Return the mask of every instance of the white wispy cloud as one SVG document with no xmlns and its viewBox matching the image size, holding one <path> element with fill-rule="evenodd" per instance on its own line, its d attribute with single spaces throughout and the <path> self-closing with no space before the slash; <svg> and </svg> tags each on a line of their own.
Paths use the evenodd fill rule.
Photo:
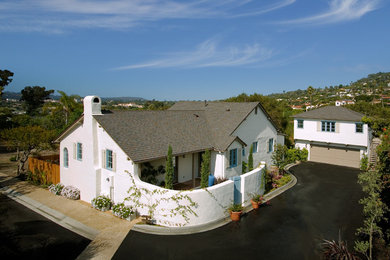
<svg viewBox="0 0 390 260">
<path fill-rule="evenodd" d="M 230 67 L 248 65 L 255 65 L 268 60 L 275 54 L 274 50 L 262 47 L 259 44 L 247 45 L 243 47 L 234 47 L 220 48 L 217 40 L 213 39 L 205 41 L 192 51 L 171 53 L 161 58 L 149 61 L 113 68 L 113 70 L 127 70 L 145 68 L 194 68 L 217 67 Z"/>
<path fill-rule="evenodd" d="M 360 18 L 370 12 L 378 9 L 380 4 L 381 0 L 331 0 L 329 4 L 328 10 L 318 14 L 306 17 L 289 20 L 278 22 L 280 24 L 306 24 L 310 25 L 317 24 L 325 24 L 336 23 L 345 21 L 356 20 Z"/>
<path fill-rule="evenodd" d="M 158 21 L 166 19 L 199 19 L 203 18 L 222 19 L 230 19 L 248 16 L 256 16 L 282 8 L 295 2 L 297 0 L 279 0 L 271 4 L 253 0 L 194 0 L 190 1 L 170 0 L 114 0 L 110 1 L 94 0 L 3 0 L 0 4 L 0 30 L 11 30 L 59 32 L 74 28 L 96 28 L 119 29 L 130 28 L 145 22 L 149 22 Z"/>
</svg>

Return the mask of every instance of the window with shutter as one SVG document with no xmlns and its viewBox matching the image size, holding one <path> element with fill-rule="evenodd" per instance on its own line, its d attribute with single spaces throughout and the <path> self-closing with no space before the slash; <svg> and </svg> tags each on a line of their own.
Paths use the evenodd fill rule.
<svg viewBox="0 0 390 260">
<path fill-rule="evenodd" d="M 231 149 L 229 152 L 230 156 L 229 157 L 229 167 L 232 168 L 237 166 L 237 160 L 238 162 L 237 158 L 238 160 L 237 155 L 237 149 Z"/>
</svg>

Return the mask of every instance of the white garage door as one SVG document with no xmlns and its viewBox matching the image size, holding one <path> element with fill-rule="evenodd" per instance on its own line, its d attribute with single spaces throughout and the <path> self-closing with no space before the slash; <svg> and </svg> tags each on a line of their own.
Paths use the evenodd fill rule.
<svg viewBox="0 0 390 260">
<path fill-rule="evenodd" d="M 360 151 L 358 150 L 342 148 L 328 147 L 312 145 L 310 151 L 310 161 L 318 162 L 351 167 L 359 168 L 360 164 Z"/>
</svg>

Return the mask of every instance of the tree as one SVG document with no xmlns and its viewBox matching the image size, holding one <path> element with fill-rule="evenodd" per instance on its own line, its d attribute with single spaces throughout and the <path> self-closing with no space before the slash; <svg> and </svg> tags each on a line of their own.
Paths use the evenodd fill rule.
<svg viewBox="0 0 390 260">
<path fill-rule="evenodd" d="M 312 96 L 314 92 L 314 88 L 311 86 L 310 85 L 307 89 L 307 92 L 310 97 L 310 106 L 312 106 Z"/>
<path fill-rule="evenodd" d="M 382 238 L 384 234 L 378 224 L 384 219 L 384 215 L 388 208 L 381 198 L 381 193 L 384 187 L 383 183 L 381 181 L 381 174 L 377 171 L 362 171 L 358 176 L 358 183 L 362 185 L 363 192 L 365 192 L 367 196 L 360 200 L 359 203 L 363 205 L 363 212 L 364 218 L 363 227 L 358 228 L 357 233 L 363 237 L 368 237 L 368 239 L 361 239 L 355 242 L 355 250 L 365 255 L 368 260 L 373 259 L 373 243 L 375 237 Z"/>
<path fill-rule="evenodd" d="M 253 143 L 250 148 L 250 150 L 248 158 L 248 172 L 253 170 Z"/>
<path fill-rule="evenodd" d="M 287 163 L 286 161 L 287 151 L 288 150 L 286 146 L 279 144 L 277 144 L 276 148 L 272 154 L 271 158 L 274 164 L 278 167 L 279 171 L 280 172 Z"/>
<path fill-rule="evenodd" d="M 25 102 L 25 105 L 27 114 L 31 115 L 35 113 L 37 109 L 43 105 L 44 101 L 50 94 L 54 93 L 54 90 L 46 90 L 45 87 L 36 86 L 32 87 L 30 86 L 26 86 L 21 92 L 22 96 L 20 100 Z"/>
<path fill-rule="evenodd" d="M 173 189 L 173 183 L 174 171 L 173 162 L 172 151 L 172 147 L 169 145 L 167 157 L 166 166 L 165 173 L 166 171 L 165 178 L 165 188 L 168 189 Z"/>
<path fill-rule="evenodd" d="M 208 187 L 208 177 L 210 173 L 210 151 L 208 150 L 206 150 L 204 154 L 202 156 L 201 174 L 201 188 L 205 188 Z"/>
<path fill-rule="evenodd" d="M 69 121 L 69 118 L 72 113 L 81 108 L 81 105 L 76 102 L 77 99 L 80 99 L 80 96 L 76 95 L 72 95 L 68 96 L 65 92 L 61 91 L 58 90 L 57 92 L 61 95 L 60 100 L 59 100 L 62 106 L 63 111 L 65 115 L 65 125 L 68 125 Z"/>
<path fill-rule="evenodd" d="M 2 97 L 4 88 L 12 82 L 12 78 L 14 74 L 14 73 L 8 70 L 0 70 L 0 98 Z"/>
<path fill-rule="evenodd" d="M 24 126 L 15 128 L 3 130 L 1 137 L 5 140 L 8 147 L 17 149 L 17 157 L 18 163 L 17 176 L 25 172 L 25 163 L 28 159 L 29 155 L 33 152 L 38 152 L 45 149 L 49 148 L 52 141 L 54 137 L 54 132 L 46 130 L 39 126 Z"/>
</svg>

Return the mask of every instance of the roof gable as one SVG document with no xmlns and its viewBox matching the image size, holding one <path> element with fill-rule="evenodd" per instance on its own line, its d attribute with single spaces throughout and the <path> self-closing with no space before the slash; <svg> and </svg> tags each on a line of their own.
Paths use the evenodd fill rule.
<svg viewBox="0 0 390 260">
<path fill-rule="evenodd" d="M 215 149 L 221 151 L 225 151 L 236 137 L 231 135 L 234 131 L 242 122 L 259 104 L 259 102 L 210 102 L 192 101 L 188 102 L 178 102 L 169 109 L 171 111 L 192 111 L 196 110 L 200 111 L 204 111 L 206 119 L 214 141 Z"/>
</svg>

